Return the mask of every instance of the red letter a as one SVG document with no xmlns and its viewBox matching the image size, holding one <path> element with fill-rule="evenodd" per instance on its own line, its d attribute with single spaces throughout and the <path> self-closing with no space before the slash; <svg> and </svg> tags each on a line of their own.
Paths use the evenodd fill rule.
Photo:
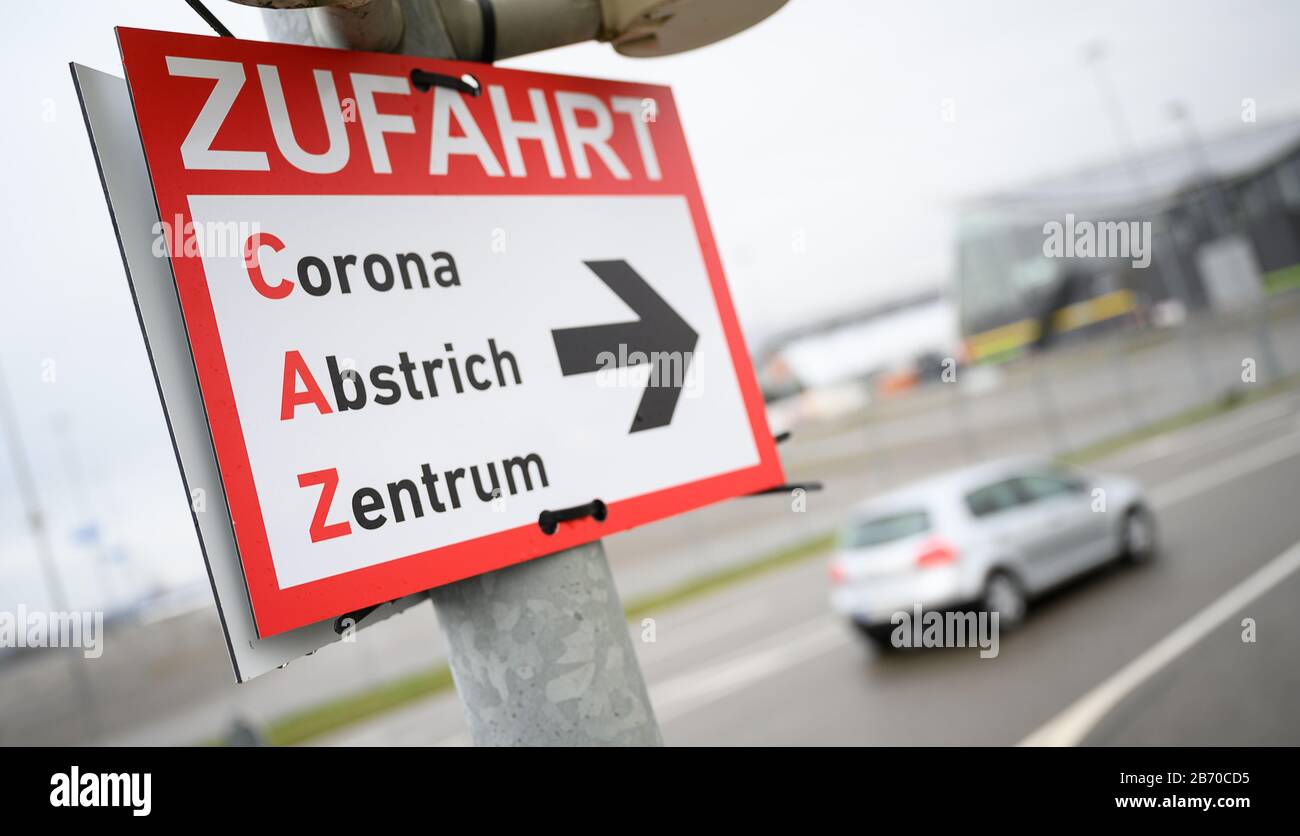
<svg viewBox="0 0 1300 836">
<path fill-rule="evenodd" d="M 296 406 L 303 404 L 313 404 L 321 414 L 330 414 L 332 409 L 299 352 L 295 350 L 285 352 L 283 379 L 281 420 L 293 419 Z M 297 379 L 304 381 L 306 389 L 300 392 L 297 388 Z"/>
</svg>

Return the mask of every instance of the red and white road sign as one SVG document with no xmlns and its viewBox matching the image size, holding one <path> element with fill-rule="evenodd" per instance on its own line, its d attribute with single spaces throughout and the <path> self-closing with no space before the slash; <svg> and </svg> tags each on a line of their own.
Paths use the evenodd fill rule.
<svg viewBox="0 0 1300 836">
<path fill-rule="evenodd" d="M 263 637 L 555 551 L 715 501 L 779 484 L 783 478 L 670 92 L 664 87 L 525 72 L 466 63 L 119 28 L 125 70 L 164 229 L 157 249 L 169 254 L 258 633 Z M 600 499 L 606 516 L 560 522 L 549 535 L 538 523 L 540 514 Z"/>
</svg>

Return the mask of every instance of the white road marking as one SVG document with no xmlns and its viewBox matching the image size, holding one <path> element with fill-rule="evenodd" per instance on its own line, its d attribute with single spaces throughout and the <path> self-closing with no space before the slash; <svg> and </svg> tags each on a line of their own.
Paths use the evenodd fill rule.
<svg viewBox="0 0 1300 836">
<path fill-rule="evenodd" d="M 1020 745 L 1074 745 L 1127 694 L 1234 614 L 1300 567 L 1300 543 L 1238 585 L 1023 741 Z M 650 687 L 651 702 L 661 725 L 743 689 L 761 680 L 852 642 L 839 619 L 825 613 L 718 660 Z M 1257 446 L 1238 456 L 1165 483 L 1148 492 L 1155 508 L 1168 508 L 1194 496 L 1300 454 L 1300 432 L 1294 432 Z M 704 622 L 713 622 L 717 616 L 742 614 L 750 621 L 757 611 L 748 609 L 752 602 L 742 600 L 689 617 L 684 623 L 694 631 Z M 436 746 L 464 746 L 472 743 L 463 731 L 439 741 Z"/>
<path fill-rule="evenodd" d="M 1180 449 L 1171 452 L 1182 456 L 1184 465 L 1211 457 L 1223 449 L 1257 440 L 1258 436 L 1253 437 L 1242 433 L 1238 427 L 1236 432 L 1216 434 L 1204 437 L 1199 444 L 1180 445 Z M 1275 435 L 1285 435 L 1295 431 L 1299 424 L 1293 415 L 1289 421 L 1281 425 Z M 1287 416 L 1275 416 L 1258 423 L 1265 424 L 1278 422 Z M 1260 429 L 1253 426 L 1246 429 Z"/>
<path fill-rule="evenodd" d="M 1284 417 L 1297 409 L 1293 398 L 1281 398 L 1277 403 L 1263 404 L 1234 420 L 1226 419 L 1223 425 L 1200 426 L 1183 431 L 1158 436 L 1120 453 L 1109 459 L 1109 464 L 1113 467 L 1129 468 L 1146 464 L 1189 450 L 1200 453 L 1219 447 L 1223 441 L 1229 440 L 1245 431 Z"/>
<path fill-rule="evenodd" d="M 738 600 L 720 600 L 721 606 L 702 608 L 698 611 L 664 616 L 659 620 L 663 622 L 673 622 L 668 626 L 675 632 L 690 631 L 708 633 L 720 623 L 724 624 L 723 629 L 734 629 L 736 624 L 745 625 L 765 618 L 770 612 L 770 600 L 766 596 L 757 598 L 742 598 Z"/>
<path fill-rule="evenodd" d="M 1239 611 L 1276 586 L 1300 568 L 1300 543 L 1297 543 L 1189 619 L 1118 672 L 1078 700 L 1063 712 L 1021 742 L 1021 746 L 1071 746 L 1079 744 L 1094 727 L 1129 694 L 1175 659 L 1190 649 Z"/>
<path fill-rule="evenodd" d="M 643 629 L 639 620 L 631 624 L 632 641 L 642 659 L 644 670 L 648 671 L 670 662 L 680 653 L 692 651 L 706 641 L 714 641 L 731 633 L 747 630 L 766 619 L 772 611 L 767 598 L 735 601 L 724 607 L 712 610 L 677 622 L 669 614 L 656 621 L 656 641 L 652 644 L 643 643 L 641 637 Z"/>
<path fill-rule="evenodd" d="M 1300 454 L 1300 433 L 1294 432 L 1253 448 L 1233 457 L 1165 483 L 1148 492 L 1153 504 L 1158 508 L 1170 507 L 1189 498 Z"/>
<path fill-rule="evenodd" d="M 847 643 L 849 639 L 838 619 L 823 614 L 794 628 L 755 644 L 723 661 L 676 677 L 651 688 L 651 703 L 661 724 L 728 695 L 772 674 L 783 671 Z"/>
<path fill-rule="evenodd" d="M 662 724 L 724 697 L 769 676 L 848 643 L 849 639 L 844 628 L 828 615 L 822 615 L 777 636 L 770 637 L 718 663 L 680 675 L 651 689 L 651 701 Z M 1253 448 L 1238 456 L 1165 483 L 1147 494 L 1157 509 L 1168 508 L 1195 496 L 1300 454 L 1300 432 L 1294 432 Z M 1089 721 L 1088 729 L 1103 715 L 1099 715 Z"/>
</svg>

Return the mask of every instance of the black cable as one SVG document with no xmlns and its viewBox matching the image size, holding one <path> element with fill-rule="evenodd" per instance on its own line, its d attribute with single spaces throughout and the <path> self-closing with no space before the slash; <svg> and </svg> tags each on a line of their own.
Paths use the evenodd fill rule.
<svg viewBox="0 0 1300 836">
<path fill-rule="evenodd" d="M 496 28 L 495 11 L 492 4 L 492 0 L 477 0 L 481 15 L 482 33 L 482 46 L 478 61 L 490 64 L 495 61 L 496 53 Z"/>
<path fill-rule="evenodd" d="M 749 497 L 785 493 L 789 493 L 795 490 L 803 490 L 807 492 L 819 491 L 823 490 L 823 483 L 819 482 L 807 482 L 803 483 L 789 483 L 743 495 Z"/>
<path fill-rule="evenodd" d="M 186 0 L 187 3 L 219 36 L 233 38 L 233 33 L 222 24 L 219 19 L 208 10 L 200 0 Z"/>
<path fill-rule="evenodd" d="M 410 72 L 410 77 L 413 84 L 419 92 L 427 92 L 434 86 L 439 86 L 451 89 L 477 97 L 481 94 L 481 87 L 473 76 L 469 74 L 465 74 L 458 78 L 454 76 L 417 69 Z"/>
</svg>

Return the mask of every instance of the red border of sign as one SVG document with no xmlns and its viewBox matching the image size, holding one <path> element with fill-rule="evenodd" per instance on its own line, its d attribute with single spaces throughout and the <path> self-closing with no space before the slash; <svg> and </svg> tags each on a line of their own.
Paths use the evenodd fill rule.
<svg viewBox="0 0 1300 836">
<path fill-rule="evenodd" d="M 760 458 L 755 466 L 611 503 L 605 523 L 584 520 L 565 523 L 550 537 L 531 524 L 283 589 L 278 584 L 219 331 L 200 258 L 179 256 L 170 259 L 258 633 L 264 637 L 587 542 L 621 530 L 783 482 L 782 468 L 766 422 L 763 402 L 729 294 L 671 91 L 665 87 L 510 70 L 487 65 L 120 28 L 116 29 L 160 216 L 165 222 L 179 217 L 188 230 L 190 194 L 496 194 L 681 195 L 687 201 Z M 352 93 L 347 73 L 362 72 L 407 76 L 415 67 L 456 76 L 473 72 L 482 85 L 503 84 L 516 118 L 529 118 L 531 108 L 520 87 L 655 99 L 654 140 L 663 179 L 616 180 L 593 156 L 591 179 L 488 178 L 473 160 L 458 160 L 444 176 L 376 175 L 370 168 L 358 122 L 347 125 L 352 155 L 348 165 L 334 175 L 300 173 L 279 156 L 259 97 L 247 93 L 256 87 L 255 63 L 277 64 L 288 103 L 316 100 L 310 69 L 334 69 L 340 97 Z M 178 147 L 214 83 L 168 75 L 164 57 L 168 55 L 243 62 L 247 81 L 213 146 L 267 150 L 270 172 L 186 171 Z M 409 98 L 380 97 L 384 112 L 412 115 L 417 133 L 386 137 L 394 172 L 423 171 L 416 163 L 431 113 L 428 96 L 413 92 Z M 617 131 L 610 142 L 623 160 L 640 165 L 632 128 Z M 546 171 L 538 143 L 528 142 L 522 149 L 529 172 Z M 485 97 L 466 100 L 480 125 L 496 125 Z M 324 135 L 295 124 L 303 147 L 324 146 Z M 505 160 L 494 131 L 483 130 L 499 159 Z"/>
</svg>

